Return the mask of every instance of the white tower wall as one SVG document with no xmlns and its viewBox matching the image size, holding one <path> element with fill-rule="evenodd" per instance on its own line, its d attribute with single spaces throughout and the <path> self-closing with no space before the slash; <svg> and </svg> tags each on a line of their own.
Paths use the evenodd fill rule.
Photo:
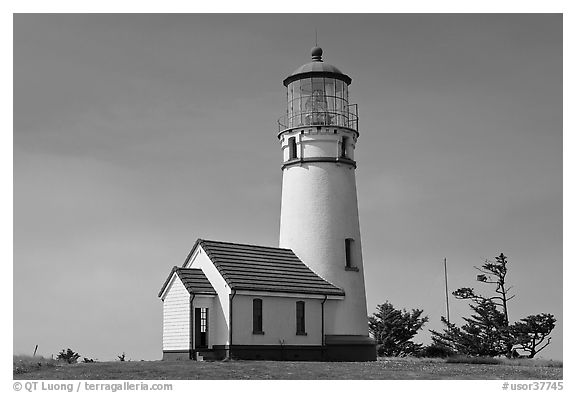
<svg viewBox="0 0 576 393">
<path fill-rule="evenodd" d="M 327 310 L 325 334 L 368 336 L 367 313 L 355 176 L 355 164 L 352 159 L 356 137 L 356 133 L 344 128 L 325 126 L 315 126 L 291 131 L 282 135 L 281 140 L 284 153 L 280 232 L 280 247 L 289 248 L 318 275 L 345 291 L 345 297 L 343 301 L 336 302 Z M 287 154 L 289 137 L 296 137 L 297 159 L 290 161 Z M 350 250 L 351 267 L 346 267 L 346 252 L 345 239 L 352 239 Z M 342 137 L 347 137 L 346 158 L 340 158 Z"/>
</svg>

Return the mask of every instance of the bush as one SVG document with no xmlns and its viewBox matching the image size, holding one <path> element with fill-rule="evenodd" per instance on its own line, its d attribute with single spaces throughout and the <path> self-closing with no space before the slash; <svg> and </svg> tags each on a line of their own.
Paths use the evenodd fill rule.
<svg viewBox="0 0 576 393">
<path fill-rule="evenodd" d="M 417 357 L 436 358 L 445 358 L 456 355 L 454 351 L 448 347 L 437 343 L 434 343 L 430 345 L 423 348 L 417 353 Z"/>
<path fill-rule="evenodd" d="M 544 367 L 559 368 L 563 368 L 563 362 L 558 360 L 537 359 L 531 358 L 518 358 L 516 359 L 502 359 L 502 364 L 507 365 L 513 366 L 534 367 Z"/>
<path fill-rule="evenodd" d="M 77 361 L 79 357 L 80 359 L 80 355 L 69 348 L 67 350 L 63 350 L 58 354 L 57 359 L 58 360 L 63 360 L 70 364 L 78 362 Z"/>
<path fill-rule="evenodd" d="M 504 362 L 500 359 L 491 357 L 481 356 L 454 355 L 447 358 L 445 363 L 453 363 L 476 364 L 501 364 Z"/>
<path fill-rule="evenodd" d="M 412 340 L 417 333 L 428 320 L 427 316 L 421 317 L 423 311 L 418 309 L 413 309 L 410 311 L 397 309 L 388 301 L 377 306 L 377 312 L 368 318 L 369 322 L 369 329 L 377 344 L 377 352 L 379 356 L 394 357 L 400 357 L 414 355 L 421 349 L 422 344 L 412 342 Z"/>
</svg>

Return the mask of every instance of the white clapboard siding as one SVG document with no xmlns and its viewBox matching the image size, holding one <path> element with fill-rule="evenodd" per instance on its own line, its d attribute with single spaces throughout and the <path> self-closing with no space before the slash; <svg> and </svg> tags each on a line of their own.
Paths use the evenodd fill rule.
<svg viewBox="0 0 576 393">
<path fill-rule="evenodd" d="M 163 350 L 188 350 L 190 347 L 190 295 L 181 281 L 175 274 L 164 298 L 163 307 Z"/>
</svg>

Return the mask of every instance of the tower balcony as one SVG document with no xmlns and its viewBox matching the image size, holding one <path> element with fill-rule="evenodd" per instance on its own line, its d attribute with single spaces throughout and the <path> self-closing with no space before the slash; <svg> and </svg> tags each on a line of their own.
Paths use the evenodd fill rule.
<svg viewBox="0 0 576 393">
<path fill-rule="evenodd" d="M 288 130 L 300 127 L 315 126 L 332 126 L 348 128 L 358 133 L 358 115 L 357 104 L 349 104 L 342 110 L 328 110 L 324 111 L 316 110 L 303 111 L 288 113 L 278 120 L 278 133 L 280 134 Z"/>
</svg>

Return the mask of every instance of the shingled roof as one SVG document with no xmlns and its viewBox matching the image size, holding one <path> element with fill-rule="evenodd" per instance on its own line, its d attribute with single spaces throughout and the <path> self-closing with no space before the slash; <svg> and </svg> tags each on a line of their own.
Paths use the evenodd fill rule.
<svg viewBox="0 0 576 393">
<path fill-rule="evenodd" d="M 169 283 L 173 274 L 176 273 L 190 294 L 203 294 L 216 295 L 216 292 L 202 270 L 193 268 L 185 268 L 174 266 L 171 272 L 162 287 L 158 295 L 160 297 Z"/>
<path fill-rule="evenodd" d="M 202 246 L 210 259 L 232 290 L 240 290 L 330 295 L 344 296 L 344 291 L 321 278 L 311 270 L 289 249 L 222 242 L 198 239 L 190 255 L 187 259 L 185 265 L 198 245 Z"/>
</svg>

